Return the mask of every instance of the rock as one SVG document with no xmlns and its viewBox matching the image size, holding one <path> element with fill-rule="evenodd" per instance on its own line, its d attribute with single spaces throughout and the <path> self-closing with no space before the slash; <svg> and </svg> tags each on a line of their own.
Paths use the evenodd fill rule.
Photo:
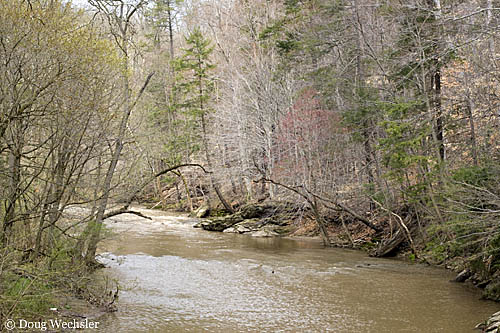
<svg viewBox="0 0 500 333">
<path fill-rule="evenodd" d="M 480 330 L 484 332 L 484 330 L 486 326 L 484 322 L 482 323 L 480 323 L 475 326 L 475 329 Z"/>
<path fill-rule="evenodd" d="M 500 311 L 495 313 L 489 318 L 489 321 L 498 322 L 500 322 Z"/>
<path fill-rule="evenodd" d="M 465 269 L 459 273 L 455 278 L 454 281 L 457 282 L 461 283 L 466 281 L 472 274 L 471 273 L 468 269 Z"/>
<path fill-rule="evenodd" d="M 248 204 L 250 205 L 246 205 L 241 208 L 241 216 L 245 219 L 251 219 L 263 216 L 265 212 L 269 209 L 269 207 L 265 205 L 258 205 Z"/>
<path fill-rule="evenodd" d="M 194 213 L 195 217 L 198 218 L 203 218 L 207 216 L 208 216 L 209 212 L 210 212 L 210 208 L 206 205 L 201 205 Z"/>
<path fill-rule="evenodd" d="M 495 333 L 499 333 L 500 331 L 500 322 L 496 322 L 486 327 L 485 332 Z"/>
<path fill-rule="evenodd" d="M 272 217 L 270 216 L 276 217 L 276 220 L 287 219 L 287 220 L 291 219 L 298 214 L 299 211 L 303 209 L 302 206 L 293 203 L 285 202 L 270 202 L 266 204 L 249 204 L 242 206 L 240 211 L 242 216 L 244 219 L 265 218 Z"/>
<path fill-rule="evenodd" d="M 235 224 L 234 230 L 235 228 L 235 232 L 242 234 L 243 233 L 251 232 L 252 230 L 243 225 L 237 224 L 236 226 Z"/>
<path fill-rule="evenodd" d="M 495 301 L 500 301 L 500 280 L 496 279 L 498 280 L 489 281 L 489 282 L 485 287 L 484 291 L 483 292 L 483 296 L 488 299 Z"/>
<path fill-rule="evenodd" d="M 202 228 L 209 231 L 216 231 L 230 233 L 252 233 L 257 237 L 273 237 L 288 233 L 294 217 L 301 208 L 299 205 L 288 203 L 270 203 L 266 204 L 250 204 L 243 206 L 239 212 L 228 216 L 211 218 L 194 225 L 195 228 Z"/>
<path fill-rule="evenodd" d="M 491 280 L 482 280 L 476 279 L 476 281 L 479 281 L 476 284 L 477 287 L 482 289 L 485 288 L 490 285 Z M 491 290 L 491 287 L 490 288 Z"/>
<path fill-rule="evenodd" d="M 491 315 L 489 319 L 482 323 L 479 324 L 474 328 L 482 330 L 484 332 L 496 333 L 500 333 L 500 311 L 492 315 Z"/>
<path fill-rule="evenodd" d="M 266 225 L 266 221 L 260 219 L 255 218 L 251 219 L 247 219 L 235 225 L 239 228 L 244 232 L 252 231 L 256 231 Z"/>
<path fill-rule="evenodd" d="M 254 237 L 274 237 L 279 236 L 279 234 L 271 230 L 265 229 L 261 230 L 260 230 L 253 232 L 252 232 L 251 236 Z"/>
<path fill-rule="evenodd" d="M 235 214 L 229 216 L 210 219 L 207 220 L 201 223 L 201 228 L 205 230 L 212 231 L 217 231 L 221 232 L 239 222 L 243 221 L 243 219 L 239 213 L 235 213 Z"/>
<path fill-rule="evenodd" d="M 228 228 L 223 231 L 225 233 L 238 233 L 240 234 L 245 233 L 253 231 L 243 225 L 237 224 L 232 227 Z"/>
</svg>

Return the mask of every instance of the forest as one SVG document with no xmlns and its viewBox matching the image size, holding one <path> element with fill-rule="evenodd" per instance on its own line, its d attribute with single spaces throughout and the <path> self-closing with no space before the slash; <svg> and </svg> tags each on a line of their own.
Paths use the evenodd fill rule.
<svg viewBox="0 0 500 333">
<path fill-rule="evenodd" d="M 205 206 L 212 216 L 231 214 L 256 203 L 294 203 L 304 214 L 294 225 L 320 236 L 326 246 L 360 247 L 381 256 L 397 250 L 408 260 L 447 266 L 482 288 L 485 297 L 500 301 L 500 0 L 86 0 L 0 0 L 0 320 L 26 314 L 37 317 L 59 292 L 71 293 L 103 306 L 114 301 L 93 289 L 91 273 L 99 266 L 95 259 L 100 241 L 108 235 L 103 223 L 107 218 L 125 213 L 143 216 L 131 203 L 147 204 L 156 208 L 194 213 Z"/>
</svg>

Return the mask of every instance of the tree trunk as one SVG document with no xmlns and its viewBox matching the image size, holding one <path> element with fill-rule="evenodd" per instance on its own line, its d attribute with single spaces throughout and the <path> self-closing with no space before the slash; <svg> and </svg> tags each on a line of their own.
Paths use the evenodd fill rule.
<svg viewBox="0 0 500 333">
<path fill-rule="evenodd" d="M 434 72 L 433 77 L 433 94 L 435 114 L 435 125 L 436 137 L 438 145 L 439 156 L 441 161 L 445 160 L 444 132 L 443 125 L 443 120 L 441 100 L 441 66 L 442 65 L 438 64 Z"/>
<path fill-rule="evenodd" d="M 440 161 L 445 161 L 444 131 L 442 110 L 441 97 L 441 68 L 442 66 L 439 53 L 443 51 L 443 48 L 441 40 L 443 38 L 444 30 L 441 22 L 442 10 L 440 0 L 427 0 L 429 9 L 433 12 L 434 19 L 439 27 L 438 31 L 439 35 L 435 36 L 433 42 L 435 45 L 434 55 L 437 59 L 433 69 L 431 71 L 431 87 L 430 85 L 432 100 L 431 105 L 434 122 L 433 126 L 435 134 L 434 136 L 437 144 L 438 154 Z"/>
<path fill-rule="evenodd" d="M 34 260 L 40 253 L 42 246 L 42 238 L 44 230 L 48 227 L 49 229 L 49 241 L 53 241 L 54 237 L 55 225 L 61 215 L 61 211 L 60 206 L 66 187 L 64 175 L 65 175 L 67 165 L 70 152 L 69 151 L 70 147 L 68 141 L 67 136 L 65 136 L 58 150 L 57 158 L 53 158 L 53 174 L 51 178 L 53 183 L 49 187 L 48 194 L 46 197 L 46 201 L 43 205 L 43 210 L 40 217 L 32 259 Z M 48 225 L 45 227 L 45 219 L 48 218 Z"/>
<path fill-rule="evenodd" d="M 473 113 L 475 108 L 473 99 L 471 89 L 469 85 L 469 77 L 468 73 L 465 73 L 466 82 L 467 88 L 467 92 L 466 96 L 467 102 L 466 111 L 469 122 L 470 134 L 470 141 L 471 145 L 470 146 L 471 153 L 474 165 L 477 166 L 478 164 L 478 156 L 477 145 L 475 125 Z"/>
<path fill-rule="evenodd" d="M 184 188 L 186 192 L 186 195 L 190 211 L 191 212 L 193 212 L 194 208 L 193 207 L 193 203 L 190 192 L 188 184 L 186 179 L 182 173 L 181 171 L 175 171 L 174 174 L 180 178 L 183 184 Z M 179 196 L 179 204 L 180 202 L 180 194 Z M 177 183 L 176 186 L 177 188 Z"/>
<path fill-rule="evenodd" d="M 92 264 L 95 260 L 95 254 L 100 238 L 104 214 L 108 203 L 111 187 L 112 179 L 116 169 L 124 145 L 123 140 L 124 140 L 128 121 L 131 113 L 137 102 L 146 88 L 154 73 L 149 74 L 144 83 L 133 104 L 131 101 L 129 80 L 128 73 L 129 69 L 128 41 L 127 31 L 130 17 L 127 17 L 127 21 L 120 23 L 125 25 L 121 29 L 122 35 L 117 37 L 121 39 L 121 48 L 125 63 L 123 71 L 123 82 L 124 106 L 123 114 L 115 141 L 114 148 L 109 166 L 107 170 L 102 189 L 102 197 L 98 200 L 97 211 L 95 221 L 89 223 L 87 229 L 90 233 L 90 237 L 89 242 L 85 256 L 85 263 Z"/>
<path fill-rule="evenodd" d="M 203 85 L 201 77 L 200 77 L 198 82 L 199 86 L 200 101 L 201 119 L 202 125 L 203 145 L 206 159 L 208 167 L 212 170 L 212 165 L 210 156 L 208 148 L 208 141 L 206 125 L 205 109 L 203 101 Z M 212 174 L 211 173 L 209 177 L 211 186 L 216 193 L 220 201 L 223 205 L 225 209 L 231 213 L 234 213 L 234 209 L 231 206 L 225 199 L 222 194 L 217 184 L 215 184 Z M 201 67 L 201 63 L 197 64 Z"/>
<path fill-rule="evenodd" d="M 16 218 L 16 209 L 19 193 L 19 189 L 21 177 L 21 143 L 15 138 L 16 142 L 13 143 L 13 150 L 9 151 L 8 160 L 8 193 L 5 202 L 5 212 L 1 237 L 0 238 L 0 244 L 6 246 L 9 242 L 9 235 Z"/>
</svg>

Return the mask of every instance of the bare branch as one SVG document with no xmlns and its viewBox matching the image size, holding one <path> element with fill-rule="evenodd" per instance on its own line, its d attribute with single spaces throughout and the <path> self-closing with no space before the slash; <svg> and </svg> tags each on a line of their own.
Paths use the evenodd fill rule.
<svg viewBox="0 0 500 333">
<path fill-rule="evenodd" d="M 326 207 L 333 210 L 341 210 L 346 212 L 367 226 L 372 229 L 378 232 L 382 232 L 383 230 L 379 227 L 375 225 L 367 219 L 360 215 L 350 208 L 337 201 L 333 201 L 329 199 L 320 196 L 314 193 L 313 193 L 306 189 L 306 191 L 316 198 L 324 202 L 325 207 Z M 337 207 L 336 208 L 325 204 L 325 202 L 327 202 L 332 204 Z"/>
<path fill-rule="evenodd" d="M 117 215 L 124 214 L 131 214 L 136 215 L 149 220 L 152 220 L 152 218 L 141 213 L 140 212 L 127 209 L 124 207 L 121 208 L 110 212 L 105 214 L 103 217 L 103 220 Z"/>
<path fill-rule="evenodd" d="M 103 215 L 103 220 L 110 217 L 117 215 L 126 213 L 133 214 L 140 216 L 144 218 L 151 219 L 141 213 L 134 211 L 129 210 L 129 207 L 136 196 L 149 184 L 156 178 L 169 172 L 172 172 L 180 168 L 192 166 L 193 167 L 198 167 L 202 169 L 206 173 L 211 173 L 205 169 L 202 165 L 194 163 L 185 163 L 187 164 L 182 164 L 167 168 L 153 175 L 137 187 L 135 191 L 131 194 L 123 206 L 123 207 Z"/>
<path fill-rule="evenodd" d="M 391 210 L 384 207 L 381 203 L 376 200 L 372 198 L 372 201 L 376 203 L 381 209 L 389 213 L 397 218 L 402 229 L 404 229 L 406 235 L 411 247 L 413 254 L 417 255 L 417 253 L 410 231 L 404 222 L 401 216 L 397 214 Z"/>
</svg>

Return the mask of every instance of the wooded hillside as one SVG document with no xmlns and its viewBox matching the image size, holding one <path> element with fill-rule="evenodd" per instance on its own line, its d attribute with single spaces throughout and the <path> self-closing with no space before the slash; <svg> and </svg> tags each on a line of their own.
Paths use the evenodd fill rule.
<svg viewBox="0 0 500 333">
<path fill-rule="evenodd" d="M 83 290 L 70 281 L 83 267 L 93 266 L 96 249 L 103 234 L 103 220 L 111 214 L 129 212 L 131 202 L 148 200 L 165 209 L 192 211 L 201 205 L 232 213 L 246 203 L 267 200 L 300 202 L 311 211 L 319 232 L 329 242 L 329 232 L 347 215 L 351 224 L 361 223 L 380 240 L 400 231 L 413 256 L 434 263 L 452 262 L 484 285 L 488 296 L 499 299 L 500 283 L 500 0 L 252 0 L 92 0 L 75 2 L 56 0 L 12 0 L 0 2 L 0 295 L 3 305 L 0 315 L 7 317 L 19 310 L 36 312 L 39 303 L 21 302 L 28 289 L 36 287 L 40 295 L 53 284 Z M 29 276 L 39 276 L 35 284 Z"/>
</svg>

